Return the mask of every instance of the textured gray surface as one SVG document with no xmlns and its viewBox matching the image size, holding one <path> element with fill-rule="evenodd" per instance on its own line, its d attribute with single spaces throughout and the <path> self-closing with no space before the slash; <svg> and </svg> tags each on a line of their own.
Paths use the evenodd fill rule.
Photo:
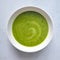
<svg viewBox="0 0 60 60">
<path fill-rule="evenodd" d="M 60 0 L 0 0 L 0 60 L 60 60 Z M 46 11 L 52 16 L 54 25 L 54 34 L 53 38 L 51 42 L 46 48 L 41 51 L 37 53 L 29 53 L 31 54 L 27 53 L 24 53 L 19 51 L 12 46 L 9 41 L 6 33 L 6 28 L 8 20 L 9 17 L 12 12 L 17 9 L 23 6 L 25 6 L 26 5 L 33 5 L 38 6 L 42 8 Z"/>
</svg>

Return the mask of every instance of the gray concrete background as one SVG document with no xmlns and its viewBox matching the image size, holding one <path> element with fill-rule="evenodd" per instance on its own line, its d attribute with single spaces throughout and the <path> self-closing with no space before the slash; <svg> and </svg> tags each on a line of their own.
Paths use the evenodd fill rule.
<svg viewBox="0 0 60 60">
<path fill-rule="evenodd" d="M 60 0 L 0 0 L 0 60 L 60 60 Z M 6 33 L 6 28 L 9 17 L 12 12 L 17 9 L 23 6 L 27 6 L 28 5 L 33 5 L 38 6 L 45 10 L 46 11 L 52 16 L 54 25 L 54 34 L 53 38 L 51 42 L 46 48 L 39 52 L 35 53 L 29 53 L 31 54 L 27 53 L 24 53 L 19 51 L 12 46 L 9 41 Z"/>
</svg>

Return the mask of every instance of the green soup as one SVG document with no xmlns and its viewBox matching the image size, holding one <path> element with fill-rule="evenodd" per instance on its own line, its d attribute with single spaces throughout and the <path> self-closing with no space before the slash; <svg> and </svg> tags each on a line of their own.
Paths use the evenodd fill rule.
<svg viewBox="0 0 60 60">
<path fill-rule="evenodd" d="M 12 25 L 12 31 L 13 35 L 17 42 L 25 46 L 30 47 L 35 46 L 42 43 L 47 36 L 48 32 L 48 24 L 45 18 L 43 18 L 45 17 L 40 14 L 36 12 L 32 11 L 26 11 L 28 12 L 24 12 L 18 15 L 14 21 Z"/>
</svg>

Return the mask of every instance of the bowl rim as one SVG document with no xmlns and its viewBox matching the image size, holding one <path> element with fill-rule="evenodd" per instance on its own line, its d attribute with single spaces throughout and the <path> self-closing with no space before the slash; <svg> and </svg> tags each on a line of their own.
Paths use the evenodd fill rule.
<svg viewBox="0 0 60 60">
<path fill-rule="evenodd" d="M 52 17 L 44 10 L 43 9 L 35 6 L 25 6 L 16 10 L 10 15 L 9 20 L 7 25 L 7 34 L 10 42 L 13 46 L 19 50 L 24 52 L 29 52 L 30 54 L 31 52 L 36 52 L 41 50 L 46 47 L 50 42 L 52 40 L 52 36 L 53 36 L 53 22 L 52 22 Z M 22 12 L 25 11 L 24 9 L 28 9 L 26 11 L 30 10 L 31 8 L 34 10 L 34 9 L 37 9 L 35 11 L 37 11 L 39 13 L 40 10 L 40 14 L 43 14 L 43 16 L 48 19 L 46 19 L 48 21 L 49 27 L 50 28 L 50 32 L 49 32 L 49 38 L 45 38 L 45 40 L 40 45 L 36 45 L 35 48 L 34 47 L 26 47 L 26 46 L 21 45 L 16 41 L 15 38 L 13 37 L 13 34 L 11 33 L 11 31 L 10 32 L 11 29 L 9 24 L 11 24 L 12 25 L 10 21 L 13 20 L 14 16 L 16 14 L 16 16 L 15 17 L 18 16 L 20 14 L 19 12 L 21 12 L 22 11 Z M 48 21 L 49 18 L 49 21 Z M 44 42 L 46 42 L 44 43 Z M 23 10 L 23 11 L 22 10 Z M 16 13 L 17 13 L 17 14 Z M 11 34 L 12 34 L 12 35 Z M 11 37 L 12 36 L 12 37 Z"/>
</svg>

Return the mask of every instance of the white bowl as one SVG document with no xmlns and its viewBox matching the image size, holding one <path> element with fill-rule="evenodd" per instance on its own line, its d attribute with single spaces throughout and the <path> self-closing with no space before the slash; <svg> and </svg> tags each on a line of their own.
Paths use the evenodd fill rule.
<svg viewBox="0 0 60 60">
<path fill-rule="evenodd" d="M 42 9 L 38 7 L 32 6 L 25 6 L 27 7 L 23 7 L 19 9 L 14 12 L 13 13 L 10 17 L 8 23 L 7 28 L 7 32 L 9 40 L 13 46 L 17 48 L 19 50 L 25 52 L 36 52 L 41 50 L 47 46 L 51 40 L 53 33 L 53 25 L 51 17 Z M 49 31 L 48 30 L 48 35 L 42 43 L 36 46 L 32 47 L 30 47 L 24 46 L 18 43 L 15 39 L 12 33 L 12 24 L 14 20 L 17 16 L 23 12 L 25 12 L 26 11 L 34 11 L 39 13 L 45 17 L 48 23 Z"/>
</svg>

